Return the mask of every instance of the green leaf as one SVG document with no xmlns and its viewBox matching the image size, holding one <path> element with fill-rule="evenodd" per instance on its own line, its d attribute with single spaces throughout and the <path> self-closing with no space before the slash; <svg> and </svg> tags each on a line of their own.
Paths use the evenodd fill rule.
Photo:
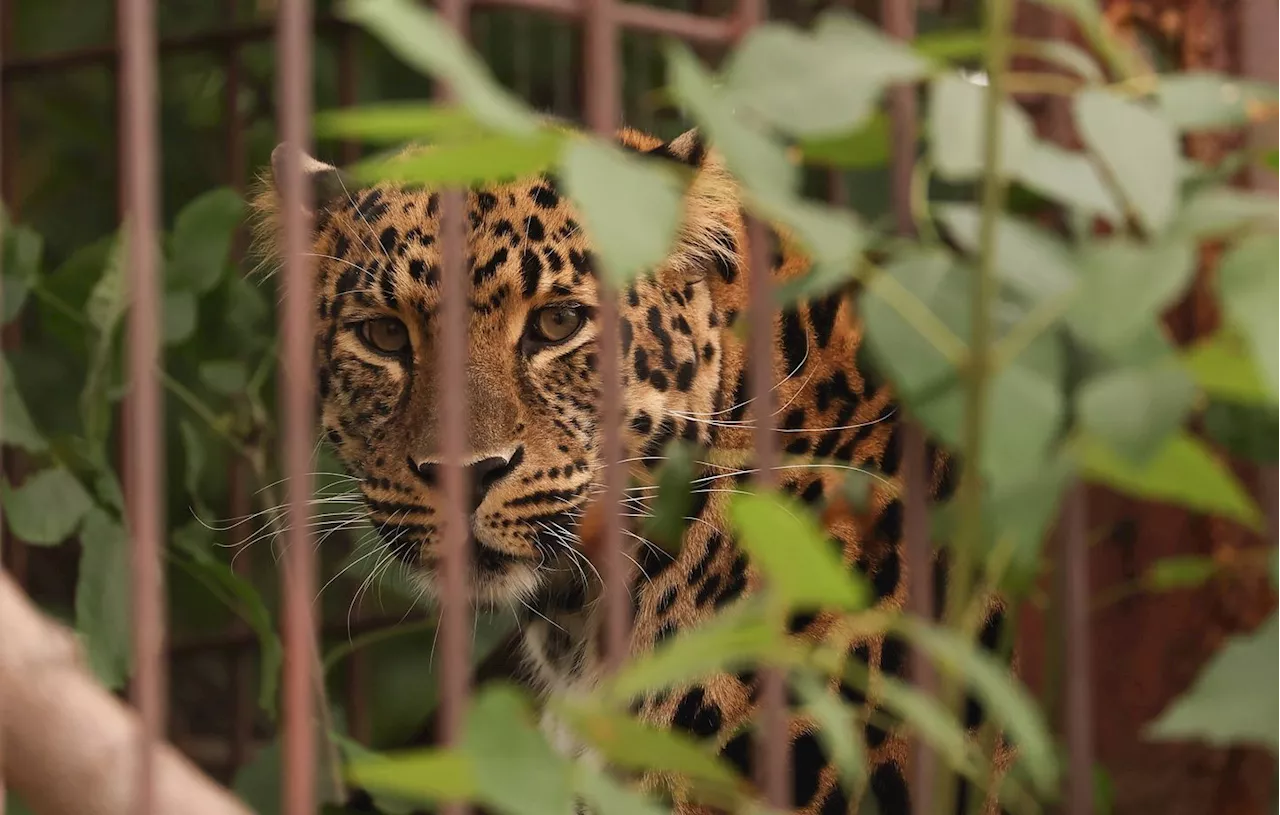
<svg viewBox="0 0 1280 815">
<path fill-rule="evenodd" d="M 1177 699 L 1146 730 L 1147 737 L 1162 741 L 1200 741 L 1212 746 L 1251 745 L 1267 748 L 1273 753 L 1277 750 L 1277 721 L 1280 717 L 1280 707 L 1276 691 L 1278 682 L 1276 653 L 1279 647 L 1277 617 L 1274 612 L 1255 632 L 1233 636 L 1201 672 L 1189 690 Z"/>
<path fill-rule="evenodd" d="M 368 755 L 352 761 L 345 767 L 344 776 L 349 783 L 371 793 L 387 795 L 403 801 L 417 803 L 431 803 L 449 801 L 473 801 L 477 796 L 477 781 L 469 757 L 458 752 L 439 749 L 426 749 L 395 753 Z"/>
<path fill-rule="evenodd" d="M 361 26 L 378 39 L 394 54 L 416 70 L 445 81 L 456 98 L 482 123 L 498 131 L 516 135 L 531 135 L 538 127 L 538 121 L 520 101 L 497 83 L 482 62 L 436 13 L 411 0 L 348 0 L 340 5 L 340 16 Z"/>
<path fill-rule="evenodd" d="M 803 275 L 789 279 L 775 289 L 775 302 L 783 308 L 795 302 L 823 297 L 850 281 L 858 271 L 857 262 L 865 237 L 852 211 L 820 205 L 807 200 L 793 200 L 789 202 L 760 201 L 755 208 L 772 221 L 781 225 L 798 239 L 811 261 L 811 268 Z"/>
<path fill-rule="evenodd" d="M 163 341 L 165 345 L 177 345 L 191 338 L 195 333 L 197 321 L 197 304 L 196 295 L 190 291 L 171 291 L 164 295 L 162 316 L 163 324 Z"/>
<path fill-rule="evenodd" d="M 530 137 L 490 136 L 433 146 L 385 158 L 373 157 L 350 167 L 349 174 L 358 181 L 367 183 L 388 182 L 442 186 L 466 185 L 496 182 L 535 174 L 549 170 L 557 161 L 563 145 L 563 135 L 545 130 Z"/>
<path fill-rule="evenodd" d="M 1280 213 L 1274 196 L 1266 196 L 1224 186 L 1213 186 L 1191 193 L 1174 221 L 1173 228 L 1179 234 L 1200 240 L 1225 237 L 1233 233 L 1253 229 L 1275 229 Z"/>
<path fill-rule="evenodd" d="M 877 679 L 876 696 L 878 705 L 901 721 L 938 755 L 945 765 L 962 772 L 973 774 L 975 753 L 970 744 L 965 730 L 955 716 L 935 698 L 907 684 L 885 675 Z M 852 661 L 846 672 L 850 685 L 866 687 L 866 666 Z"/>
<path fill-rule="evenodd" d="M 1240 338 L 1230 331 L 1221 330 L 1208 338 L 1201 340 L 1182 353 L 1182 362 L 1197 385 L 1213 398 L 1241 404 L 1275 405 L 1275 396 L 1268 382 L 1262 377 L 1257 365 Z"/>
<path fill-rule="evenodd" d="M 654 727 L 627 716 L 611 712 L 599 705 L 566 703 L 555 706 L 556 711 L 583 740 L 598 750 L 603 757 L 614 766 L 639 771 L 649 770 L 679 775 L 694 783 L 700 794 L 731 807 L 744 785 L 737 773 L 711 750 L 679 732 Z"/>
<path fill-rule="evenodd" d="M 639 793 L 622 786 L 603 772 L 596 770 L 584 762 L 576 762 L 573 769 L 575 792 L 582 797 L 591 812 L 601 815 L 668 815 L 669 810 Z"/>
<path fill-rule="evenodd" d="M 861 127 L 837 135 L 807 138 L 801 141 L 800 146 L 806 163 L 844 169 L 863 169 L 885 165 L 890 155 L 890 127 L 888 118 L 883 114 L 874 114 Z"/>
<path fill-rule="evenodd" d="M 1181 366 L 1170 362 L 1145 368 L 1120 368 L 1103 373 L 1084 382 L 1077 393 L 1077 407 L 1080 424 L 1125 457 L 1138 462 L 1145 461 L 1158 450 L 1167 439 L 1181 427 L 1192 406 L 1196 391 L 1193 382 Z"/>
<path fill-rule="evenodd" d="M 543 815 L 547 813 L 572 811 L 573 801 L 570 764 L 553 751 L 537 728 L 534 713 L 524 698 L 512 687 L 498 684 L 489 686 L 476 697 L 467 716 L 463 748 L 471 763 L 478 798 L 498 811 L 512 815 Z"/>
<path fill-rule="evenodd" d="M 200 482 L 205 464 L 206 455 L 200 434 L 187 419 L 179 419 L 179 428 L 185 464 L 183 479 L 184 487 L 189 497 L 199 502 L 200 498 Z"/>
<path fill-rule="evenodd" d="M 693 502 L 692 483 L 695 471 L 694 446 L 680 440 L 674 440 L 667 444 L 662 453 L 663 461 L 657 472 L 657 488 L 650 516 L 644 520 L 642 535 L 646 540 L 654 542 L 671 552 L 678 551 Z"/>
<path fill-rule="evenodd" d="M 856 610 L 866 607 L 870 595 L 868 587 L 854 576 L 851 568 L 845 565 L 825 532 L 806 508 L 774 492 L 733 495 L 728 514 L 738 534 L 739 544 L 768 579 L 771 590 L 777 592 L 791 609 L 806 610 L 829 608 Z"/>
<path fill-rule="evenodd" d="M 1100 217 L 1111 222 L 1118 221 L 1123 213 L 1094 165 L 1085 154 L 1068 151 L 1048 142 L 1032 141 L 1018 165 L 1010 169 L 1011 176 L 1033 192 L 1085 214 Z"/>
<path fill-rule="evenodd" d="M 202 294 L 210 291 L 217 286 L 227 268 L 233 238 L 244 217 L 245 205 L 240 195 L 230 188 L 218 188 L 205 193 L 194 199 L 181 210 L 176 217 L 171 239 L 172 259 L 167 269 L 166 287 L 169 291 Z"/>
<path fill-rule="evenodd" d="M 99 279 L 92 289 L 85 307 L 85 312 L 90 324 L 102 334 L 110 334 L 120 322 L 128 308 L 128 294 L 125 274 L 127 251 L 127 230 L 123 225 L 113 245 L 105 267 Z"/>
<path fill-rule="evenodd" d="M 1256 529 L 1260 528 L 1261 518 L 1259 511 L 1230 471 L 1197 439 L 1183 432 L 1166 441 L 1154 455 L 1141 464 L 1136 464 L 1118 455 L 1102 442 L 1085 436 L 1078 451 L 1082 473 L 1087 480 L 1111 487 L 1123 493 L 1140 498 L 1173 503 L 1195 511 L 1215 514 L 1234 519 Z"/>
<path fill-rule="evenodd" d="M 1084 143 L 1105 166 L 1143 226 L 1155 234 L 1161 232 L 1171 219 L 1176 205 L 1180 177 L 1179 160 L 1181 151 L 1177 135 L 1171 126 L 1149 107 L 1105 91 L 1086 89 L 1076 96 L 1074 102 L 1075 117 Z"/>
<path fill-rule="evenodd" d="M 1229 129 L 1251 123 L 1250 111 L 1276 105 L 1277 93 L 1275 85 L 1207 71 L 1193 71 L 1184 73 L 1161 75 L 1155 91 L 1156 102 L 1163 117 L 1181 130 Z"/>
<path fill-rule="evenodd" d="M 86 514 L 80 536 L 82 548 L 75 598 L 76 628 L 85 646 L 88 662 L 98 679 L 109 689 L 116 690 L 122 687 L 130 672 L 132 643 L 130 617 L 132 580 L 129 553 L 129 539 L 124 528 L 108 514 L 95 507 Z"/>
<path fill-rule="evenodd" d="M 0 397 L 4 400 L 0 404 L 0 419 L 4 423 L 0 429 L 0 438 L 6 443 L 31 453 L 39 453 L 47 450 L 48 444 L 33 421 L 17 386 L 13 371 L 7 359 L 0 355 Z"/>
<path fill-rule="evenodd" d="M 59 466 L 54 466 L 30 475 L 22 486 L 14 489 L 6 481 L 0 494 L 3 498 L 3 507 L 10 527 L 18 538 L 30 544 L 47 545 L 57 544 L 73 534 L 93 505 L 91 497 L 71 473 Z"/>
<path fill-rule="evenodd" d="M 729 58 L 726 73 L 726 96 L 733 106 L 758 116 L 783 132 L 806 137 L 833 135 L 859 127 L 871 114 L 887 84 L 918 79 L 927 71 L 927 62 L 906 46 L 844 11 L 829 10 L 820 15 L 812 37 L 785 23 L 768 23 L 753 28 Z"/>
<path fill-rule="evenodd" d="M 1065 296 L 1075 288 L 1078 276 L 1074 259 L 1065 245 L 1049 232 L 1025 221 L 1003 216 L 996 221 L 996 271 L 1009 288 L 1030 301 Z M 935 207 L 936 215 L 953 239 L 965 250 L 976 255 L 980 252 L 981 210 L 976 206 L 965 204 L 943 204 Z"/>
<path fill-rule="evenodd" d="M 964 181 L 980 176 L 984 171 L 984 147 L 985 141 L 984 112 L 987 88 L 973 83 L 952 72 L 938 77 L 932 83 L 926 129 L 932 155 L 938 175 L 947 181 Z M 1026 114 L 1009 102 L 1002 102 L 1000 110 L 1001 133 L 1000 164 L 1002 172 L 1010 174 L 1023 165 L 1033 143 L 1032 127 Z"/>
<path fill-rule="evenodd" d="M 792 685 L 800 699 L 802 705 L 801 712 L 813 717 L 816 723 L 818 737 L 831 761 L 835 766 L 847 790 L 860 789 L 866 782 L 866 758 L 864 745 L 859 736 L 858 716 L 854 708 L 810 674 L 798 674 L 792 677 Z"/>
<path fill-rule="evenodd" d="M 1193 245 L 1183 240 L 1171 240 L 1152 245 L 1144 245 L 1130 240 L 1117 238 L 1089 245 L 1081 251 L 1079 266 L 1082 274 L 1079 294 L 1067 314 L 1067 324 L 1083 342 L 1103 351 L 1115 351 L 1132 341 L 1182 294 L 1194 274 L 1195 252 Z"/>
<path fill-rule="evenodd" d="M 211 556 L 207 544 L 211 532 L 196 520 L 173 534 L 172 549 L 176 562 L 250 626 L 258 637 L 260 650 L 259 707 L 271 716 L 275 715 L 277 690 L 283 658 L 283 649 L 270 613 L 254 586 L 231 569 L 227 564 Z"/>
<path fill-rule="evenodd" d="M 491 134 L 467 110 L 453 106 L 429 103 L 394 101 L 368 104 L 355 107 L 319 112 L 314 119 L 316 138 L 354 140 L 376 143 L 425 142 L 454 142 Z"/>
<path fill-rule="evenodd" d="M 1149 590 L 1160 592 L 1185 588 L 1194 588 L 1204 584 L 1218 572 L 1219 565 L 1213 558 L 1205 556 L 1186 555 L 1165 557 L 1153 563 L 1142 576 L 1142 585 Z"/>
<path fill-rule="evenodd" d="M 691 683 L 715 673 L 733 670 L 763 661 L 784 662 L 792 657 L 793 648 L 774 627 L 763 618 L 756 606 L 746 603 L 730 609 L 693 628 L 687 629 L 660 645 L 651 653 L 627 663 L 606 687 L 606 695 L 613 699 L 627 700 L 642 694 Z"/>
<path fill-rule="evenodd" d="M 39 276 L 44 245 L 43 238 L 35 231 L 25 226 L 8 224 L 0 213 L 0 227 L 3 231 L 3 256 L 0 262 L 3 273 L 2 283 L 3 309 L 0 313 L 0 324 L 8 324 L 20 313 L 32 288 Z"/>
<path fill-rule="evenodd" d="M 1252 350 L 1254 359 L 1270 388 L 1273 398 L 1280 390 L 1280 352 L 1276 340 L 1280 327 L 1275 303 L 1280 299 L 1280 279 L 1277 275 L 1277 263 L 1280 256 L 1280 239 L 1274 234 L 1258 234 L 1245 237 L 1224 257 L 1217 271 L 1215 281 L 1227 320 L 1241 331 Z"/>
<path fill-rule="evenodd" d="M 681 186 L 674 174 L 654 160 L 646 160 L 599 141 L 575 139 L 566 150 L 561 164 L 567 190 L 579 208 L 588 233 L 603 263 L 606 275 L 619 287 L 624 286 L 634 277 L 659 266 L 671 252 L 681 215 Z"/>
<path fill-rule="evenodd" d="M 248 382 L 248 372 L 244 362 L 237 360 L 207 360 L 199 364 L 198 375 L 202 383 L 214 392 L 227 396 L 234 396 L 244 392 Z"/>
<path fill-rule="evenodd" d="M 1211 401 L 1201 416 L 1202 426 L 1207 437 L 1231 456 L 1261 464 L 1274 465 L 1280 462 L 1280 429 L 1274 404 L 1266 406 Z"/>
<path fill-rule="evenodd" d="M 1012 678 L 1008 668 L 967 638 L 947 629 L 926 625 L 912 619 L 904 619 L 898 627 L 902 634 L 914 645 L 928 655 L 940 672 L 965 682 L 992 721 L 1001 726 L 1004 735 L 1019 751 L 1021 764 L 1036 789 L 1043 793 L 1051 793 L 1057 790 L 1059 771 L 1056 747 L 1041 712 L 1025 687 Z"/>
</svg>

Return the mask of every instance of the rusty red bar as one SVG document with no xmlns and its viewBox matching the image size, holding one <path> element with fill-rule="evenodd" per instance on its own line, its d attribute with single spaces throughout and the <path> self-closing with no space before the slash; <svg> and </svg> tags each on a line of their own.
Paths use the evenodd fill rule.
<svg viewBox="0 0 1280 815">
<path fill-rule="evenodd" d="M 443 746 L 456 745 L 461 736 L 469 690 L 470 600 L 468 596 L 469 544 L 466 486 L 463 465 L 468 452 L 466 388 L 467 379 L 468 315 L 466 272 L 466 193 L 461 190 L 448 190 L 443 193 L 439 231 L 442 271 L 441 279 L 440 386 L 439 392 L 441 479 L 445 499 L 441 567 L 442 586 L 439 621 L 439 640 L 443 657 L 440 679 L 439 739 Z M 469 7 L 467 0 L 441 0 L 437 11 L 462 39 L 468 39 Z M 443 811 L 448 815 L 465 815 L 469 808 L 462 802 L 448 802 Z M 451 97 L 451 89 L 442 83 L 437 86 L 437 95 L 446 101 Z"/>
<path fill-rule="evenodd" d="M 598 277 L 599 358 L 600 362 L 602 451 L 604 469 L 603 516 L 603 538 L 600 555 L 606 616 L 604 646 L 606 670 L 614 671 L 623 663 L 629 650 L 630 605 L 623 554 L 621 509 L 626 475 L 623 465 L 621 429 L 623 414 L 620 368 L 618 293 L 610 282 L 608 269 L 600 269 Z M 585 118 L 589 128 L 602 138 L 612 139 L 620 117 L 619 34 L 616 3 L 612 0 L 587 0 L 584 10 L 584 76 L 586 81 Z"/>
<path fill-rule="evenodd" d="M 1090 603 L 1089 599 L 1086 492 L 1083 484 L 1074 484 L 1067 493 L 1060 522 L 1062 541 L 1062 595 L 1066 673 L 1068 677 L 1065 696 L 1063 729 L 1066 741 L 1068 761 L 1065 795 L 1067 815 L 1090 815 L 1093 811 L 1093 759 L 1091 665 L 1089 634 Z"/>
<path fill-rule="evenodd" d="M 308 514 L 311 493 L 310 462 L 314 436 L 313 304 L 312 265 L 303 254 L 308 252 L 310 192 L 300 159 L 309 146 L 309 121 L 312 105 L 311 46 L 312 6 L 310 0 L 279 0 L 277 48 L 281 136 L 285 145 L 280 186 L 284 233 L 284 295 L 281 305 L 281 355 L 279 375 L 282 415 L 293 418 L 282 423 L 282 451 L 287 488 L 287 524 L 283 575 L 284 633 L 285 654 L 283 670 L 283 767 L 282 808 L 284 815 L 312 815 L 317 811 L 314 779 L 317 743 L 313 719 L 314 644 L 315 624 L 312 615 L 316 565 Z"/>
<path fill-rule="evenodd" d="M 122 53 L 120 88 L 122 136 L 121 153 L 127 272 L 131 303 L 128 320 L 127 353 L 130 389 L 125 409 L 126 435 L 133 449 L 126 462 L 125 485 L 131 552 L 134 673 L 131 691 L 141 722 L 138 746 L 137 813 L 147 815 L 154 809 L 153 746 L 162 737 L 164 724 L 163 626 L 163 574 L 160 565 L 163 509 L 162 406 L 157 370 L 160 359 L 159 328 L 159 289 L 157 258 L 159 210 L 157 114 L 157 41 L 152 0 L 121 0 L 118 7 L 119 40 Z"/>
</svg>

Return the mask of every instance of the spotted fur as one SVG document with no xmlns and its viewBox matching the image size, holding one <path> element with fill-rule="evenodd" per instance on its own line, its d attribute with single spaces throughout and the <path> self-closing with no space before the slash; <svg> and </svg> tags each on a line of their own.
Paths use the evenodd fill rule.
<svg viewBox="0 0 1280 815">
<path fill-rule="evenodd" d="M 473 190 L 467 196 L 468 443 L 472 461 L 500 459 L 500 472 L 477 501 L 472 522 L 473 594 L 484 602 L 525 604 L 523 647 L 535 682 L 558 690 L 589 689 L 599 677 L 599 586 L 577 548 L 575 530 L 589 499 L 601 488 L 597 324 L 592 320 L 560 346 L 532 346 L 527 340 L 530 315 L 539 307 L 572 301 L 592 311 L 598 304 L 597 262 L 579 217 L 552 178 L 540 177 Z M 738 191 L 718 159 L 692 131 L 668 143 L 630 130 L 618 136 L 624 147 L 694 167 L 679 239 L 666 263 L 622 292 L 620 302 L 626 457 L 636 466 L 657 466 L 670 439 L 686 439 L 707 448 L 678 554 L 634 542 L 632 653 L 643 653 L 668 637 L 701 623 L 757 588 L 760 577 L 732 539 L 726 517 L 728 498 L 746 483 L 751 464 L 753 410 L 738 324 L 747 304 L 746 238 Z M 316 357 L 324 432 L 360 485 L 371 517 L 390 546 L 431 591 L 441 525 L 441 494 L 429 468 L 438 448 L 436 355 L 441 262 L 437 237 L 440 197 L 433 192 L 383 185 L 355 190 L 331 167 L 308 159 L 306 169 L 315 189 Z M 786 462 L 777 475 L 782 489 L 815 506 L 837 491 L 852 466 L 873 467 L 887 478 L 876 482 L 865 517 L 832 520 L 828 529 L 847 561 L 869 576 L 881 608 L 902 607 L 909 575 L 901 551 L 903 517 L 898 479 L 903 442 L 890 388 L 856 363 L 863 334 L 851 300 L 836 294 L 787 309 L 773 319 L 778 437 Z M 759 683 L 752 674 L 728 674 L 643 700 L 636 708 L 643 719 L 714 742 L 725 757 L 749 772 L 752 752 L 744 726 L 754 714 Z M 835 815 L 849 806 L 808 717 L 791 720 L 795 812 Z M 869 790 L 884 815 L 909 811 L 903 735 L 868 723 Z M 792 619 L 795 635 L 842 645 L 876 674 L 902 675 L 905 649 L 897 640 L 860 637 L 826 613 Z M 413 351 L 399 356 L 378 353 L 359 339 L 359 321 L 393 315 L 408 328 Z M 277 196 L 269 184 L 256 200 L 262 245 L 275 250 Z M 775 278 L 782 281 L 804 273 L 808 262 L 783 239 L 773 250 Z M 954 481 L 945 456 L 931 447 L 932 487 L 943 498 Z M 666 790 L 683 814 L 700 811 L 673 788 Z M 628 496 L 635 515 L 650 509 L 643 491 Z M 866 703 L 859 690 L 840 688 L 847 698 Z"/>
</svg>

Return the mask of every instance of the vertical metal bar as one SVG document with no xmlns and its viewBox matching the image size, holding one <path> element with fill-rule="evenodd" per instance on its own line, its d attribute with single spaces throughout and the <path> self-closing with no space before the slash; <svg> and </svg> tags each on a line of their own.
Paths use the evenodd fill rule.
<svg viewBox="0 0 1280 815">
<path fill-rule="evenodd" d="M 281 182 L 284 235 L 284 296 L 281 306 L 282 343 L 279 376 L 282 423 L 282 453 L 287 484 L 287 530 L 283 580 L 284 626 L 283 774 L 282 801 L 284 815 L 313 815 L 317 809 L 315 798 L 316 736 L 313 693 L 315 623 L 312 616 L 316 565 L 308 514 L 311 495 L 310 461 L 314 435 L 313 307 L 312 268 L 304 254 L 308 251 L 310 192 L 300 159 L 309 146 L 309 121 L 312 103 L 311 48 L 312 6 L 310 0 L 280 0 L 278 21 L 278 66 L 281 134 L 285 145 Z"/>
<path fill-rule="evenodd" d="M 1061 521 L 1062 596 L 1067 682 L 1063 725 L 1068 757 L 1065 797 L 1067 815 L 1090 815 L 1093 810 L 1092 678 L 1089 635 L 1089 599 L 1086 492 L 1083 484 L 1074 484 L 1067 493 Z"/>
<path fill-rule="evenodd" d="M 773 311 L 774 307 L 772 264 L 768 228 L 756 218 L 749 217 L 746 224 L 749 258 L 748 344 L 750 397 L 753 405 L 756 484 L 767 490 L 777 485 L 776 469 L 779 458 L 774 431 Z M 756 747 L 757 781 L 768 805 L 786 810 L 791 807 L 785 676 L 780 670 L 771 668 L 760 672 L 760 725 Z M 737 11 L 738 32 L 741 37 L 767 18 L 768 10 L 765 0 L 739 0 Z"/>
<path fill-rule="evenodd" d="M 463 190 L 449 190 L 444 193 L 440 217 L 439 237 L 443 273 L 441 279 L 440 403 L 441 475 L 445 500 L 443 532 L 442 591 L 439 625 L 439 637 L 444 659 L 441 671 L 439 735 L 442 745 L 455 745 L 460 738 L 469 689 L 470 602 L 467 593 L 469 568 L 467 500 L 463 466 L 467 445 L 466 369 L 468 308 L 465 260 L 466 236 L 465 209 L 467 196 Z M 470 8 L 467 0 L 441 0 L 437 10 L 461 38 L 468 38 Z M 468 809 L 464 802 L 447 802 L 445 815 L 465 815 Z M 448 101 L 452 91 L 443 84 L 437 87 L 437 95 Z"/>
<path fill-rule="evenodd" d="M 605 663 L 608 671 L 617 670 L 627 655 L 630 606 L 622 548 L 621 504 L 623 496 L 625 471 L 621 464 L 622 454 L 621 428 L 623 413 L 619 360 L 620 356 L 618 294 L 609 282 L 608 269 L 599 273 L 599 298 L 602 452 L 605 467 L 604 516 L 604 535 L 601 559 L 606 614 L 605 627 Z M 619 35 L 614 0 L 586 0 L 584 25 L 585 109 L 587 125 L 600 137 L 612 140 L 620 114 Z"/>
<path fill-rule="evenodd" d="M 125 419 L 126 435 L 132 445 L 125 475 L 125 490 L 132 547 L 134 675 L 132 694 L 140 719 L 137 789 L 138 812 L 145 815 L 153 811 L 153 745 L 163 734 L 165 687 L 163 671 L 163 575 L 160 564 L 163 508 L 162 405 L 157 372 L 160 361 L 159 326 L 159 287 L 157 271 L 158 224 L 157 49 L 154 10 L 151 0 L 121 0 L 118 10 L 122 60 L 120 92 L 123 140 L 121 146 L 124 215 L 127 225 L 125 243 L 131 307 L 129 312 L 127 347 L 130 390 Z"/>
<path fill-rule="evenodd" d="M 1277 55 L 1278 5 L 1270 0 L 1244 0 L 1240 5 L 1240 21 L 1239 42 L 1241 71 L 1246 77 L 1273 83 L 1277 82 L 1278 68 Z M 1254 125 L 1249 135 L 1251 146 L 1257 149 L 1275 147 L 1276 129 L 1273 122 L 1265 121 Z M 1277 189 L 1277 173 L 1254 162 L 1250 170 L 1250 183 L 1255 189 L 1266 190 L 1274 194 Z"/>
<path fill-rule="evenodd" d="M 9 159 L 12 138 L 10 118 L 11 114 L 7 90 L 0 74 L 0 203 L 7 203 Z M 0 65 L 8 53 L 11 28 L 13 22 L 12 3 L 0 3 Z M 8 536 L 5 530 L 3 513 L 0 511 L 0 575 L 5 571 L 6 544 Z M 0 767 L 5 766 L 4 724 L 5 710 L 5 700 L 0 697 Z M 5 815 L 8 796 L 3 773 L 0 773 L 0 815 Z M 4 226 L 0 224 L 0 276 L 4 274 L 3 245 L 7 237 Z M 6 472 L 3 449 L 0 445 L 0 472 Z M 0 399 L 0 427 L 4 427 L 3 399 Z M 3 313 L 3 290 L 0 286 L 0 313 Z M 0 373 L 0 394 L 6 384 Z"/>
</svg>

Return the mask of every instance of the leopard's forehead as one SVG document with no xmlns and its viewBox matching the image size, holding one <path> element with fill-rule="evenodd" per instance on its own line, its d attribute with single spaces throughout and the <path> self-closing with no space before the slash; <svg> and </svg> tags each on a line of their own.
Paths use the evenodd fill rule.
<svg viewBox="0 0 1280 815">
<path fill-rule="evenodd" d="M 535 178 L 469 190 L 465 200 L 465 277 L 471 292 L 471 308 L 483 315 L 502 309 L 507 302 L 573 298 L 589 301 L 595 296 L 595 261 L 574 207 L 549 178 Z M 437 191 L 382 185 L 351 191 L 341 204 L 327 208 L 318 219 L 315 251 L 322 264 L 321 292 L 361 306 L 401 310 L 408 304 L 429 314 L 438 302 L 442 261 L 439 237 L 442 195 Z"/>
</svg>

